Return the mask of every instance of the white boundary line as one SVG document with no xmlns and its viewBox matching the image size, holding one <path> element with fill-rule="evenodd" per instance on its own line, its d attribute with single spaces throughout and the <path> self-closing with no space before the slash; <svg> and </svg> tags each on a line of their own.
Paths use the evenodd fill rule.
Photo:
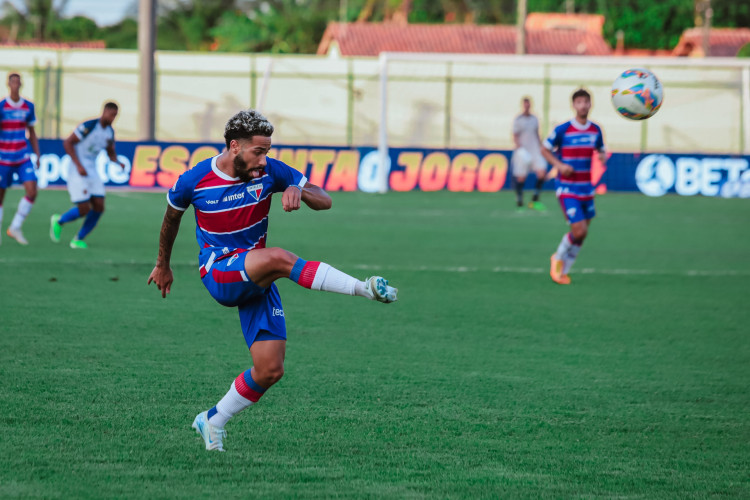
<svg viewBox="0 0 750 500">
<path fill-rule="evenodd" d="M 511 274 L 548 274 L 549 268 L 545 267 L 521 267 L 505 266 L 485 267 L 463 266 L 407 266 L 385 265 L 355 264 L 338 264 L 338 269 L 352 269 L 371 271 L 388 271 L 401 272 L 408 271 L 446 273 L 488 273 Z M 750 270 L 699 270 L 695 269 L 677 270 L 632 269 L 616 268 L 612 269 L 592 268 L 581 268 L 574 270 L 575 274 L 617 275 L 628 276 L 673 276 L 696 277 L 739 277 L 750 276 Z M 64 266 L 69 265 L 104 266 L 153 266 L 155 261 L 120 261 L 106 260 L 96 261 L 58 260 L 52 261 L 39 259 L 17 258 L 0 258 L 0 265 L 9 264 L 52 264 Z M 180 261 L 171 263 L 172 267 L 198 267 L 199 263 L 195 261 Z"/>
</svg>

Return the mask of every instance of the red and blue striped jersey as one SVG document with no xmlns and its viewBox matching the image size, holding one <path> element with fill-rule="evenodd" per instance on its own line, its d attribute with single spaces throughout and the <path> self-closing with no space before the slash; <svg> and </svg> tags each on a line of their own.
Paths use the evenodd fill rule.
<svg viewBox="0 0 750 500">
<path fill-rule="evenodd" d="M 574 119 L 556 127 L 550 135 L 544 142 L 544 146 L 549 150 L 555 153 L 562 162 L 571 166 L 574 170 L 572 174 L 568 175 L 559 174 L 556 181 L 557 194 L 567 194 L 580 199 L 594 199 L 594 188 L 591 181 L 591 172 L 592 158 L 595 151 L 601 151 L 605 150 L 601 128 L 596 124 L 589 121 L 585 124 L 581 124 Z"/>
<path fill-rule="evenodd" d="M 35 125 L 36 121 L 33 103 L 22 98 L 17 102 L 12 101 L 9 96 L 0 101 L 0 166 L 7 166 L 16 167 L 21 165 L 29 159 L 30 151 L 26 137 L 26 128 Z"/>
<path fill-rule="evenodd" d="M 302 173 L 280 161 L 268 157 L 264 176 L 246 183 L 237 178 L 233 178 L 220 171 L 216 165 L 217 156 L 200 162 L 180 176 L 167 195 L 167 201 L 175 209 L 185 211 L 191 203 L 195 209 L 196 225 L 196 236 L 200 249 L 215 247 L 225 249 L 224 253 L 237 249 L 251 249 L 264 248 L 266 244 L 268 220 L 272 194 L 283 191 L 294 184 L 303 188 L 308 180 Z M 201 252 L 202 256 L 207 252 Z"/>
</svg>

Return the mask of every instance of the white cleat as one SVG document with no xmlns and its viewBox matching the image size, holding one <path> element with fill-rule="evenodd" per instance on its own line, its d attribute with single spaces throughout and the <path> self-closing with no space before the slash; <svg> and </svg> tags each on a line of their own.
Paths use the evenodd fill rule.
<svg viewBox="0 0 750 500">
<path fill-rule="evenodd" d="M 208 421 L 207 411 L 204 411 L 196 416 L 192 425 L 192 426 L 201 436 L 205 440 L 206 450 L 212 450 L 225 451 L 223 448 L 223 438 L 225 438 L 227 434 L 223 428 L 219 428 L 210 424 Z"/>
<path fill-rule="evenodd" d="M 28 241 L 25 238 L 20 228 L 16 229 L 12 227 L 9 227 L 6 232 L 7 235 L 15 239 L 19 244 L 24 245 L 28 245 Z"/>
<path fill-rule="evenodd" d="M 398 289 L 388 285 L 388 280 L 379 276 L 374 276 L 366 279 L 366 288 L 372 293 L 374 300 L 385 303 L 389 303 L 397 301 L 397 297 Z"/>
</svg>

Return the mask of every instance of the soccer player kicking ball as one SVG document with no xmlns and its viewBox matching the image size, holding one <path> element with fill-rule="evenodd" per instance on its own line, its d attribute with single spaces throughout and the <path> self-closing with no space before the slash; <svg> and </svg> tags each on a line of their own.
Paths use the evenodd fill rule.
<svg viewBox="0 0 750 500">
<path fill-rule="evenodd" d="M 305 288 L 358 296 L 387 303 L 397 301 L 397 291 L 382 276 L 360 281 L 322 262 L 306 261 L 281 248 L 265 248 L 272 193 L 282 193 L 282 206 L 287 213 L 299 209 L 302 201 L 313 210 L 326 210 L 332 206 L 331 198 L 323 189 L 308 182 L 304 175 L 280 161 L 267 157 L 274 129 L 264 116 L 253 110 L 239 112 L 227 122 L 225 129 L 226 150 L 218 156 L 202 161 L 180 176 L 167 195 L 168 204 L 161 229 L 157 262 L 146 283 L 155 282 L 163 297 L 170 291 L 174 276 L 170 267 L 170 256 L 184 211 L 192 204 L 195 211 L 201 280 L 213 298 L 226 307 L 238 307 L 242 330 L 253 361 L 253 367 L 237 376 L 227 393 L 215 406 L 197 415 L 192 426 L 204 439 L 207 450 L 223 451 L 224 427 L 230 418 L 258 401 L 265 392 L 283 376 L 286 341 L 286 331 L 283 308 L 274 280 L 287 277 Z"/>
<path fill-rule="evenodd" d="M 575 118 L 556 127 L 549 137 L 545 140 L 542 154 L 558 173 L 556 181 L 556 194 L 570 227 L 570 231 L 564 235 L 555 253 L 551 257 L 550 277 L 558 284 L 570 284 L 569 272 L 575 261 L 587 234 L 591 219 L 595 218 L 594 196 L 595 192 L 591 180 L 591 164 L 594 151 L 598 152 L 601 163 L 606 164 L 606 156 L 601 127 L 587 119 L 591 106 L 591 96 L 585 89 L 579 89 L 572 95 L 572 104 L 576 114 Z"/>
</svg>

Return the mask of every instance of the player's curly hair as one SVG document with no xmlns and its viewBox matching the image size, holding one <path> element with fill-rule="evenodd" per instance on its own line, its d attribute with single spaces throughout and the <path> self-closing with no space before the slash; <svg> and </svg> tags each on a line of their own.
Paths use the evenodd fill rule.
<svg viewBox="0 0 750 500">
<path fill-rule="evenodd" d="M 237 139 L 250 139 L 255 135 L 269 137 L 274 133 L 274 126 L 268 121 L 266 117 L 256 110 L 250 109 L 239 112 L 229 119 L 225 127 L 225 131 L 224 135 L 227 148 L 229 148 L 230 142 Z"/>
</svg>

